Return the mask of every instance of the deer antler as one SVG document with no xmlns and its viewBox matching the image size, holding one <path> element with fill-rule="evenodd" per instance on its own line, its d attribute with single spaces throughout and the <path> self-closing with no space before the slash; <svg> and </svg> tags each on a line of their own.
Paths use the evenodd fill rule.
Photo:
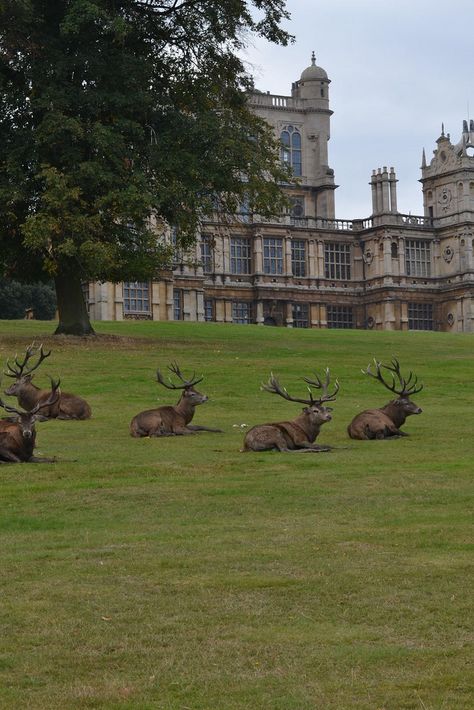
<svg viewBox="0 0 474 710">
<path fill-rule="evenodd" d="M 271 393 L 277 394 L 285 399 L 289 401 L 298 402 L 309 406 L 315 403 L 315 401 L 312 396 L 310 389 L 308 388 L 310 399 L 293 398 L 288 392 L 287 389 L 281 386 L 277 378 L 271 373 L 268 383 L 262 383 L 261 388 L 262 389 Z"/>
<path fill-rule="evenodd" d="M 18 415 L 22 414 L 22 412 L 16 408 L 6 403 L 0 398 L 0 407 L 1 407 L 6 410 L 5 411 L 10 413 L 14 413 Z"/>
<path fill-rule="evenodd" d="M 366 370 L 362 370 L 363 373 L 368 375 L 379 381 L 389 390 L 401 397 L 406 397 L 421 391 L 423 388 L 423 384 L 417 386 L 417 377 L 410 371 L 408 379 L 403 378 L 400 371 L 400 365 L 397 358 L 392 358 L 391 365 L 385 365 L 378 361 L 374 357 L 374 362 L 376 369 L 375 373 L 372 372 L 369 364 Z M 388 370 L 392 373 L 392 384 L 388 383 L 384 378 L 381 371 L 382 367 Z M 397 384 L 396 377 L 398 381 L 398 387 Z"/>
<path fill-rule="evenodd" d="M 330 380 L 329 367 L 325 372 L 325 379 L 324 384 L 316 374 L 313 376 L 317 379 L 313 380 L 305 377 L 301 378 L 309 385 L 308 389 L 309 399 L 295 398 L 289 395 L 287 389 L 281 386 L 278 380 L 272 373 L 267 384 L 262 384 L 261 388 L 266 391 L 277 394 L 285 399 L 289 401 L 297 402 L 305 404 L 309 406 L 316 404 L 322 404 L 322 402 L 335 400 L 339 387 L 338 381 L 336 379 L 334 392 L 329 395 L 328 390 Z M 311 387 L 322 390 L 322 395 L 319 399 L 315 399 L 311 391 Z"/>
<path fill-rule="evenodd" d="M 6 365 L 9 371 L 4 371 L 4 374 L 9 377 L 19 379 L 23 376 L 31 374 L 35 370 L 36 370 L 43 360 L 50 356 L 51 350 L 45 353 L 43 349 L 43 343 L 38 347 L 33 343 L 26 348 L 25 356 L 21 362 L 19 360 L 17 355 L 15 354 L 14 365 L 10 364 L 10 360 L 7 360 Z M 39 351 L 39 357 L 37 362 L 31 367 L 27 367 L 29 361 L 32 357 L 38 353 Z M 25 367 L 27 368 L 25 372 Z"/>
<path fill-rule="evenodd" d="M 60 379 L 54 380 L 50 376 L 51 386 L 51 392 L 49 396 L 45 401 L 37 403 L 30 412 L 31 414 L 35 414 L 42 409 L 46 407 L 55 404 L 59 400 L 61 393 L 59 388 L 60 384 Z"/>
<path fill-rule="evenodd" d="M 174 374 L 181 380 L 182 384 L 178 385 L 173 383 L 169 377 L 167 382 L 158 368 L 156 373 L 157 381 L 168 389 L 188 389 L 194 386 L 203 380 L 203 376 L 199 377 L 196 377 L 195 371 L 190 379 L 186 379 L 183 375 L 176 361 L 170 364 L 167 369 Z"/>
<path fill-rule="evenodd" d="M 401 389 L 400 396 L 408 396 L 420 392 L 423 388 L 423 384 L 417 385 L 418 380 L 416 375 L 411 370 L 408 379 L 404 379 L 401 375 L 399 362 L 397 358 L 392 358 L 391 365 L 383 365 L 384 368 L 392 372 L 397 376 Z"/>
<path fill-rule="evenodd" d="M 340 387 L 339 383 L 337 379 L 334 384 L 335 385 L 334 390 L 331 394 L 328 393 L 328 389 L 330 382 L 330 373 L 329 368 L 326 368 L 325 373 L 325 377 L 324 384 L 315 372 L 314 376 L 317 380 L 312 380 L 306 377 L 301 378 L 311 387 L 322 390 L 322 395 L 317 401 L 318 404 L 322 404 L 324 402 L 331 401 L 335 400 Z"/>
</svg>

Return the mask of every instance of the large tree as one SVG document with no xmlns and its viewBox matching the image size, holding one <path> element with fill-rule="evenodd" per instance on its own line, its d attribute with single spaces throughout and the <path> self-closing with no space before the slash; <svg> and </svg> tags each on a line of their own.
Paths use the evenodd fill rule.
<svg viewBox="0 0 474 710">
<path fill-rule="evenodd" d="M 82 296 L 82 280 L 142 280 L 155 277 L 168 258 L 167 250 L 150 223 L 150 215 L 176 228 L 183 248 L 193 242 L 201 217 L 218 207 L 221 214 L 231 214 L 243 199 L 250 200 L 251 209 L 268 216 L 279 209 L 280 192 L 278 184 L 290 178 L 276 158 L 276 143 L 268 126 L 251 112 L 245 99 L 252 82 L 239 55 L 252 33 L 284 45 L 291 39 L 280 24 L 287 16 L 282 0 L 0 0 L 0 268 L 7 276 L 25 279 L 54 278 L 60 319 L 57 333 L 93 333 Z"/>
</svg>

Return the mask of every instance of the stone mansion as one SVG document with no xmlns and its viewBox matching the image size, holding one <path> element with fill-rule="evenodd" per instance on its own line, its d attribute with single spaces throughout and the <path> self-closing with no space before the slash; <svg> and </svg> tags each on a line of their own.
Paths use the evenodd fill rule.
<svg viewBox="0 0 474 710">
<path fill-rule="evenodd" d="M 300 182 L 288 188 L 291 205 L 289 213 L 269 222 L 243 210 L 227 228 L 207 220 L 192 253 L 176 256 L 173 266 L 155 282 L 91 283 L 85 288 L 91 318 L 108 320 L 139 319 L 205 321 L 264 324 L 291 327 L 459 331 L 474 332 L 474 121 L 464 122 L 459 142 L 455 143 L 442 131 L 430 162 L 423 156 L 421 172 L 424 216 L 402 215 L 397 208 L 396 176 L 393 168 L 377 168 L 371 175 L 372 213 L 368 218 L 335 219 L 334 194 L 334 172 L 328 165 L 328 144 L 330 136 L 329 79 L 326 72 L 317 65 L 313 54 L 312 61 L 293 85 L 290 97 L 255 91 L 248 97 L 253 110 L 273 126 L 281 144 L 281 159 L 289 163 Z"/>
</svg>

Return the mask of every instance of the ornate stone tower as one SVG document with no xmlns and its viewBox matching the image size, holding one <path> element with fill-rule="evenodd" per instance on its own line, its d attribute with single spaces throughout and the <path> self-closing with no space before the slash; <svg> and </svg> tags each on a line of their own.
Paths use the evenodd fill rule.
<svg viewBox="0 0 474 710">
<path fill-rule="evenodd" d="M 275 132 L 282 144 L 281 158 L 291 165 L 300 182 L 299 186 L 291 190 L 300 212 L 297 216 L 315 217 L 323 219 L 335 219 L 334 191 L 336 187 L 334 180 L 334 171 L 328 166 L 328 144 L 330 137 L 330 119 L 332 112 L 329 107 L 329 79 L 325 70 L 317 65 L 315 56 L 313 51 L 310 65 L 302 73 L 299 80 L 293 83 L 291 96 L 277 96 L 256 91 L 250 95 L 249 100 L 254 111 L 275 127 Z"/>
<path fill-rule="evenodd" d="M 452 144 L 449 134 L 445 135 L 443 125 L 440 137 L 437 141 L 437 147 L 433 152 L 434 156 L 428 165 L 423 151 L 422 162 L 422 177 L 420 181 L 423 186 L 423 197 L 425 216 L 437 220 L 440 226 L 474 221 L 474 120 L 469 121 L 464 120 L 461 140 L 456 144 Z"/>
</svg>

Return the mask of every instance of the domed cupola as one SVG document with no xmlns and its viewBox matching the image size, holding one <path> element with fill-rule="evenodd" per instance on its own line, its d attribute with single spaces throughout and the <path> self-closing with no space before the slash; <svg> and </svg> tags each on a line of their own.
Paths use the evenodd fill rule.
<svg viewBox="0 0 474 710">
<path fill-rule="evenodd" d="M 315 104 L 315 108 L 328 109 L 329 87 L 330 80 L 325 70 L 317 65 L 314 50 L 311 59 L 311 65 L 306 68 L 301 74 L 300 78 L 293 86 L 293 94 L 295 98 L 303 99 Z"/>
<path fill-rule="evenodd" d="M 319 81 L 323 80 L 328 81 L 328 75 L 324 69 L 316 65 L 316 58 L 313 50 L 311 60 L 311 65 L 306 68 L 302 73 L 300 78 L 300 82 L 315 81 Z"/>
</svg>

